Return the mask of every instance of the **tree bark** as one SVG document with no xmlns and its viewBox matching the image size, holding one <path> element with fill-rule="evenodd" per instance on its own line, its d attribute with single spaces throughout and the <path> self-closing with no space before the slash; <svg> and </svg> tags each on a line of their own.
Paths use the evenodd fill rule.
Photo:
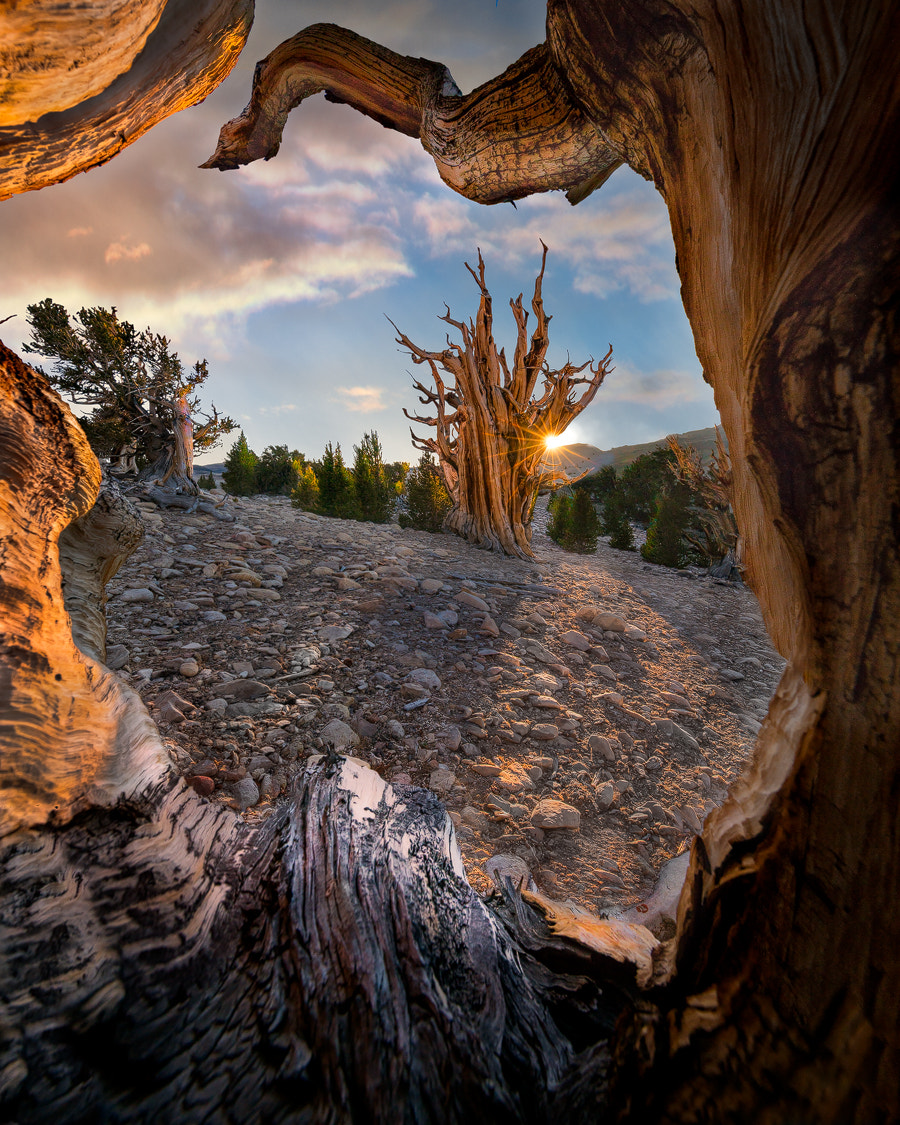
<svg viewBox="0 0 900 1125">
<path fill-rule="evenodd" d="M 621 1042 L 612 1110 L 634 1120 L 694 1121 L 716 1116 L 757 1121 L 872 1121 L 900 1116 L 897 1077 L 900 1042 L 893 999 L 900 994 L 900 892 L 895 804 L 900 738 L 900 590 L 896 514 L 900 507 L 898 354 L 898 84 L 894 53 L 900 30 L 900 10 L 888 0 L 862 5 L 840 0 L 748 6 L 643 0 L 625 6 L 589 0 L 549 0 L 546 45 L 574 114 L 591 125 L 615 154 L 654 182 L 668 203 L 687 312 L 703 367 L 712 383 L 732 456 L 737 520 L 746 538 L 746 561 L 771 633 L 790 664 L 760 736 L 753 764 L 695 847 L 672 958 L 673 981 Z M 473 114 L 455 116 L 453 146 L 479 155 L 454 187 L 473 198 L 498 199 L 534 190 L 529 161 L 513 146 L 494 159 L 490 126 Z M 478 95 L 512 89 L 527 56 Z M 244 120 L 267 122 L 262 78 Z M 444 128 L 435 147 L 427 114 L 420 135 L 440 165 Z M 552 168 L 565 163 L 551 144 Z"/>
<path fill-rule="evenodd" d="M 55 10 L 60 6 L 25 4 L 7 5 L 0 23 L 3 43 L 11 44 L 3 59 L 10 74 L 0 100 L 0 199 L 62 181 L 109 160 L 159 121 L 202 100 L 227 77 L 247 39 L 253 16 L 253 0 L 125 0 L 116 6 L 105 0 L 89 0 Z"/>
<path fill-rule="evenodd" d="M 563 480 L 569 483 L 576 479 L 547 467 L 546 437 L 559 434 L 590 404 L 609 370 L 612 347 L 598 364 L 567 365 L 561 370 L 550 370 L 546 362 L 549 317 L 543 309 L 542 288 L 547 252 L 545 245 L 531 303 L 536 322 L 529 341 L 522 295 L 509 302 L 517 325 L 517 341 L 511 366 L 492 338 L 492 298 L 486 285 L 484 263 L 479 250 L 477 272 L 467 265 L 481 292 L 476 322 L 457 322 L 448 313 L 442 319 L 458 330 L 463 344 L 451 344 L 442 352 L 426 352 L 401 332 L 396 340 L 409 350 L 413 363 L 429 365 L 436 389 L 414 382 L 422 403 L 434 407 L 435 415 L 429 418 L 403 411 L 409 419 L 434 428 L 435 438 L 423 438 L 411 431 L 414 445 L 437 454 L 452 505 L 443 526 L 477 546 L 527 558 L 531 557 L 531 521 L 538 490 Z M 453 384 L 448 388 L 438 369 L 451 376 Z M 541 376 L 544 393 L 537 397 L 534 390 Z M 578 377 L 587 366 L 590 377 Z"/>
</svg>

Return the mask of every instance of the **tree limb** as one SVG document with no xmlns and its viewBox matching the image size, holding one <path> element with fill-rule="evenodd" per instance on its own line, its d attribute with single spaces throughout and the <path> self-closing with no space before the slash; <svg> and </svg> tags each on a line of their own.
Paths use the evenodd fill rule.
<svg viewBox="0 0 900 1125">
<path fill-rule="evenodd" d="M 531 49 L 503 73 L 466 96 L 461 94 L 446 67 L 436 62 L 399 55 L 346 29 L 330 24 L 315 24 L 283 43 L 256 67 L 251 100 L 241 115 L 223 126 L 215 153 L 202 167 L 224 170 L 277 155 L 288 113 L 308 97 L 323 90 L 329 100 L 346 103 L 388 127 L 418 139 L 434 159 L 441 178 L 458 193 L 483 203 L 498 203 L 553 189 L 568 190 L 571 203 L 578 202 L 604 182 L 623 161 L 573 101 L 544 44 Z"/>
</svg>

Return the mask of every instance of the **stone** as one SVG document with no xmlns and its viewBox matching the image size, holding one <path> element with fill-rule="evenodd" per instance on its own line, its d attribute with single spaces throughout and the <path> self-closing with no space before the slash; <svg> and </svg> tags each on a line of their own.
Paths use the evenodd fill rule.
<svg viewBox="0 0 900 1125">
<path fill-rule="evenodd" d="M 198 795 L 206 797 L 210 796 L 214 792 L 215 786 L 215 782 L 211 777 L 200 774 L 192 777 L 189 783 Z"/>
<path fill-rule="evenodd" d="M 221 695 L 232 698 L 236 701 L 245 702 L 265 697 L 270 694 L 270 689 L 263 683 L 250 679 L 238 679 L 221 686 L 219 690 Z"/>
<path fill-rule="evenodd" d="M 424 668 L 416 668 L 407 673 L 406 681 L 417 683 L 430 690 L 439 690 L 441 687 L 441 681 L 438 675 L 430 669 Z"/>
<path fill-rule="evenodd" d="M 533 725 L 530 732 L 531 737 L 541 740 L 550 741 L 558 737 L 559 733 L 559 729 L 554 724 L 541 723 Z"/>
<path fill-rule="evenodd" d="M 559 658 L 543 645 L 533 640 L 528 640 L 526 643 L 527 652 L 535 659 L 542 663 L 550 665 L 558 665 L 560 662 Z"/>
<path fill-rule="evenodd" d="M 435 594 L 442 590 L 444 584 L 441 580 L 430 578 L 426 578 L 421 581 L 420 588 L 423 592 L 430 594 Z"/>
<path fill-rule="evenodd" d="M 500 631 L 498 625 L 490 615 L 486 615 L 483 620 L 479 628 L 479 632 L 482 634 L 495 637 L 499 635 Z"/>
<path fill-rule="evenodd" d="M 614 784 L 610 781 L 608 781 L 597 788 L 596 799 L 597 805 L 599 812 L 604 812 L 608 810 L 614 802 L 616 795 L 616 790 Z"/>
<path fill-rule="evenodd" d="M 719 670 L 720 677 L 730 682 L 738 682 L 744 680 L 745 676 L 741 673 L 733 669 L 723 668 Z"/>
<path fill-rule="evenodd" d="M 193 660 L 187 660 L 180 665 L 179 672 L 182 677 L 188 678 L 192 678 L 198 675 L 200 668 L 199 664 Z"/>
<path fill-rule="evenodd" d="M 256 805 L 260 799 L 260 791 L 255 781 L 252 778 L 246 777 L 236 783 L 234 787 L 234 796 L 235 802 L 240 809 L 243 810 Z"/>
<path fill-rule="evenodd" d="M 266 800 L 270 800 L 277 795 L 280 789 L 280 785 L 271 774 L 266 774 L 259 783 L 260 798 Z"/>
<path fill-rule="evenodd" d="M 492 763 L 475 762 L 471 767 L 473 771 L 481 776 L 496 778 L 500 776 L 502 772 L 502 768 Z"/>
<path fill-rule="evenodd" d="M 576 630 L 569 630 L 559 634 L 559 640 L 564 643 L 580 651 L 586 651 L 590 649 L 591 645 L 589 638 L 582 633 Z"/>
<path fill-rule="evenodd" d="M 428 698 L 428 690 L 423 684 L 412 682 L 408 682 L 401 685 L 400 692 L 402 698 L 406 700 L 416 700 Z"/>
<path fill-rule="evenodd" d="M 491 826 L 490 818 L 486 814 L 472 806 L 466 806 L 461 810 L 460 817 L 463 824 L 483 832 Z"/>
<path fill-rule="evenodd" d="M 438 734 L 438 739 L 443 746 L 451 752 L 456 751 L 460 747 L 462 740 L 461 732 L 457 726 L 450 726 Z"/>
<path fill-rule="evenodd" d="M 531 825 L 543 829 L 565 829 L 576 830 L 580 828 L 581 813 L 573 806 L 560 800 L 552 798 L 545 798 L 537 802 L 532 811 L 530 817 Z"/>
<path fill-rule="evenodd" d="M 344 750 L 359 743 L 359 735 L 346 723 L 340 719 L 333 719 L 321 730 L 319 736 L 325 744 L 336 750 Z"/>
<path fill-rule="evenodd" d="M 329 644 L 336 643 L 349 637 L 354 631 L 354 626 L 348 626 L 329 625 L 323 627 L 318 630 L 317 635 L 318 639 L 323 642 Z"/>
<path fill-rule="evenodd" d="M 604 736 L 597 734 L 592 734 L 588 740 L 588 746 L 591 751 L 598 754 L 605 760 L 610 762 L 615 761 L 616 755 L 609 740 Z"/>
<path fill-rule="evenodd" d="M 149 589 L 145 588 L 125 589 L 119 596 L 119 600 L 129 603 L 150 602 L 154 601 L 154 593 Z"/>
<path fill-rule="evenodd" d="M 518 856 L 501 853 L 490 858 L 485 864 L 485 872 L 496 883 L 498 887 L 502 887 L 504 878 L 509 878 L 515 889 L 519 890 L 533 886 L 530 869 L 527 863 Z"/>
<path fill-rule="evenodd" d="M 490 612 L 490 607 L 486 601 L 477 595 L 467 590 L 462 590 L 456 597 L 456 601 L 469 607 L 480 610 L 486 613 Z"/>
<path fill-rule="evenodd" d="M 129 663 L 131 656 L 130 652 L 126 646 L 121 644 L 108 646 L 106 653 L 106 665 L 110 670 L 115 671 L 121 670 L 125 665 Z"/>
<path fill-rule="evenodd" d="M 603 613 L 599 613 L 594 616 L 592 623 L 595 627 L 611 632 L 624 633 L 628 627 L 626 622 L 620 617 L 616 615 Z"/>
<path fill-rule="evenodd" d="M 496 783 L 506 791 L 516 793 L 533 789 L 532 779 L 519 766 L 508 766 L 501 769 L 496 779 Z"/>
<path fill-rule="evenodd" d="M 388 733 L 395 738 L 403 738 L 405 734 L 405 730 L 402 724 L 397 719 L 392 719 L 387 722 L 386 727 Z"/>
<path fill-rule="evenodd" d="M 423 622 L 425 627 L 429 629 L 437 629 L 444 630 L 450 627 L 443 617 L 428 611 L 424 611 L 423 616 Z"/>
<path fill-rule="evenodd" d="M 227 616 L 219 610 L 206 610 L 200 613 L 201 619 L 209 623 L 217 623 L 227 621 Z"/>
<path fill-rule="evenodd" d="M 439 796 L 448 796 L 456 781 L 455 774 L 443 767 L 433 770 L 429 778 L 429 788 Z"/>
</svg>

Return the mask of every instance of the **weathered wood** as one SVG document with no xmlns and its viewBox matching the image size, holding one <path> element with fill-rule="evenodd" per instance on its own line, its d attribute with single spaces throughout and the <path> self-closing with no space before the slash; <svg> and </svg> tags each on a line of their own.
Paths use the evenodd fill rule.
<svg viewBox="0 0 900 1125">
<path fill-rule="evenodd" d="M 746 540 L 744 560 L 777 646 L 790 661 L 745 779 L 707 826 L 693 856 L 672 963 L 678 974 L 621 1041 L 612 1113 L 635 1120 L 706 1121 L 714 1104 L 719 1119 L 869 1121 L 900 1117 L 900 1035 L 892 1001 L 900 994 L 900 867 L 895 802 L 900 783 L 900 561 L 897 550 L 900 318 L 897 314 L 900 171 L 896 43 L 900 37 L 900 9 L 888 0 L 862 5 L 846 0 L 742 6 L 725 2 L 549 0 L 546 50 L 564 84 L 571 114 L 593 126 L 613 152 L 656 184 L 669 208 L 685 305 L 703 367 L 714 388 L 731 454 L 738 524 Z M 451 146 L 477 155 L 464 180 L 446 182 L 471 198 L 494 200 L 533 190 L 529 160 L 512 145 L 494 159 L 492 125 L 474 113 L 455 117 Z M 530 54 L 482 90 L 513 90 Z M 265 92 L 260 85 L 249 115 L 266 124 Z M 334 59 L 329 82 L 339 88 L 341 64 Z M 427 119 L 420 136 L 432 147 Z M 354 98 L 364 78 L 353 72 Z M 273 100 L 273 121 L 286 103 Z"/>
<path fill-rule="evenodd" d="M 433 428 L 436 436 L 427 439 L 410 430 L 414 446 L 436 453 L 452 504 L 443 526 L 477 546 L 531 558 L 531 519 L 539 489 L 578 479 L 547 466 L 545 438 L 560 434 L 589 405 L 610 369 L 611 346 L 601 361 L 551 370 L 545 359 L 549 344 L 548 327 L 551 317 L 545 313 L 541 294 L 548 247 L 542 244 L 543 254 L 531 304 L 536 323 L 529 338 L 522 294 L 509 302 L 518 330 L 512 363 L 493 339 L 492 299 L 485 280 L 485 266 L 479 249 L 477 272 L 466 264 L 481 293 L 476 320 L 465 323 L 452 319 L 448 310 L 442 319 L 457 330 L 463 343 L 450 343 L 444 351 L 431 352 L 416 345 L 400 331 L 396 340 L 409 350 L 413 364 L 428 364 L 435 389 L 414 380 L 422 404 L 435 410 L 433 417 L 403 412 L 411 420 Z M 539 377 L 543 385 L 543 394 L 534 393 Z M 446 385 L 441 370 L 454 381 Z"/>
<path fill-rule="evenodd" d="M 212 516 L 224 522 L 234 522 L 235 516 L 232 510 L 225 506 L 225 500 L 218 503 L 211 501 L 203 500 L 199 494 L 184 495 L 158 487 L 144 488 L 140 493 L 141 498 L 151 501 L 164 508 L 173 507 L 183 509 L 190 513 L 198 511 Z"/>
<path fill-rule="evenodd" d="M 107 161 L 164 118 L 203 99 L 222 82 L 233 67 L 250 31 L 254 0 L 101 0 L 82 0 L 77 4 L 60 5 L 31 0 L 5 6 L 0 16 L 0 38 L 4 43 L 4 66 L 8 76 L 0 85 L 0 199 L 55 183 Z"/>
</svg>

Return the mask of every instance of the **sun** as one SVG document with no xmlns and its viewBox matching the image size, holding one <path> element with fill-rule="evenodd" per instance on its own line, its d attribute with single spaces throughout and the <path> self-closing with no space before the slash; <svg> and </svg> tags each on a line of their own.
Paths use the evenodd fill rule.
<svg viewBox="0 0 900 1125">
<path fill-rule="evenodd" d="M 566 444 L 566 440 L 563 434 L 549 434 L 544 437 L 544 442 L 545 448 L 549 450 L 558 448 Z"/>
</svg>

